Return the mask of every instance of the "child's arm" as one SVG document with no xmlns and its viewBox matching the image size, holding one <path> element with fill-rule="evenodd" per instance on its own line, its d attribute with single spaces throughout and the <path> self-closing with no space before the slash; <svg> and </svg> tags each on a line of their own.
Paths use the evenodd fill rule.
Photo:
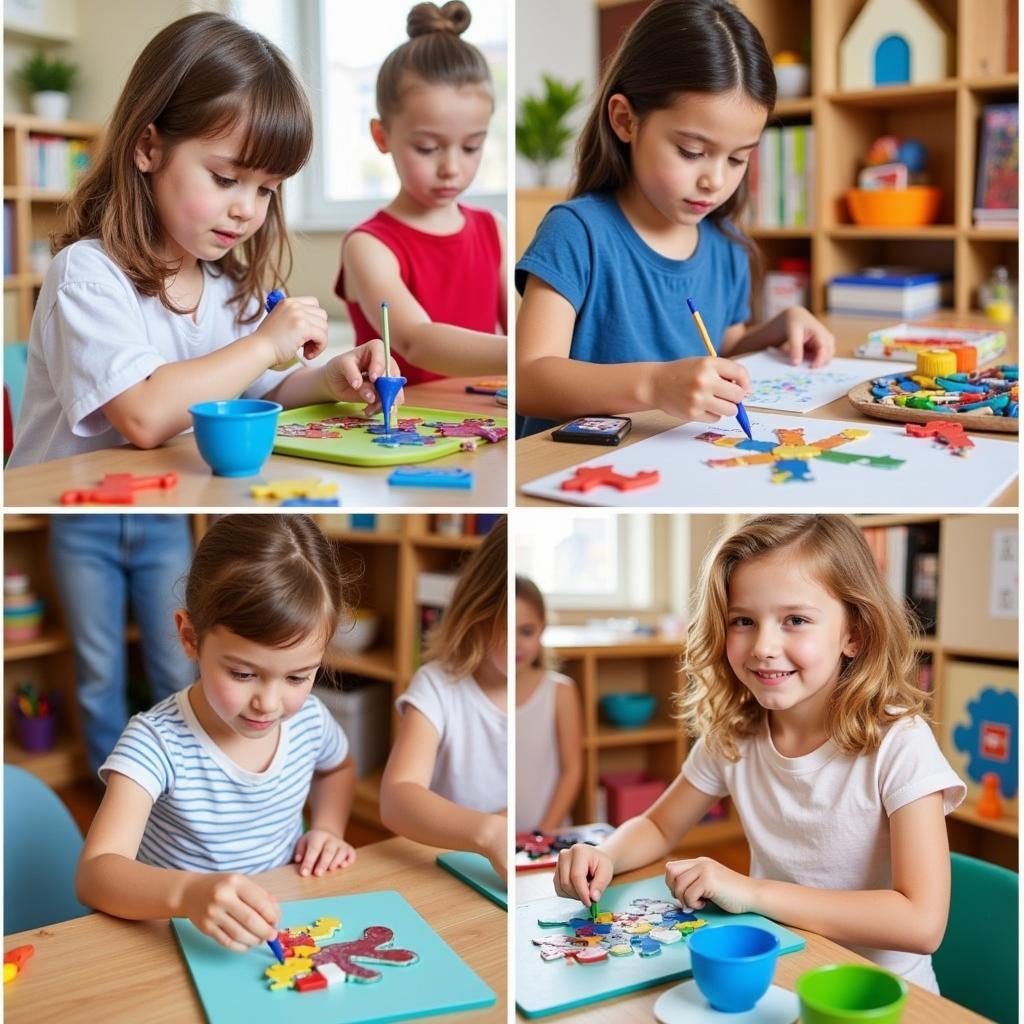
<svg viewBox="0 0 1024 1024">
<path fill-rule="evenodd" d="M 729 912 L 757 912 L 788 925 L 809 930 L 843 944 L 927 954 L 936 951 L 945 933 L 949 907 L 950 862 L 941 791 L 933 793 L 898 809 L 890 818 L 892 888 L 887 890 L 857 891 L 824 890 L 766 879 L 750 879 L 707 858 L 670 862 L 665 876 L 671 890 L 686 906 L 699 907 L 708 899 Z"/>
<path fill-rule="evenodd" d="M 343 255 L 347 288 L 370 323 L 376 323 L 380 315 L 380 301 L 388 301 L 390 338 L 396 350 L 412 364 L 437 373 L 452 376 L 507 373 L 507 339 L 503 336 L 433 322 L 402 280 L 397 259 L 384 243 L 364 232 L 356 232 L 345 239 Z"/>
<path fill-rule="evenodd" d="M 427 717 L 414 706 L 407 705 L 403 710 L 397 736 L 386 766 L 381 786 L 380 807 L 382 822 L 391 830 L 421 843 L 476 852 L 486 856 L 503 880 L 507 874 L 507 823 L 505 817 L 462 807 L 429 790 L 439 742 L 437 730 Z"/>
<path fill-rule="evenodd" d="M 775 346 L 788 355 L 791 365 L 797 365 L 807 358 L 812 367 L 820 367 L 828 363 L 835 353 L 835 339 L 825 326 L 803 307 L 791 307 L 770 320 L 750 330 L 743 325 L 734 325 L 726 332 L 720 349 L 723 354 L 735 356 Z"/>
<path fill-rule="evenodd" d="M 281 301 L 253 333 L 204 356 L 167 363 L 157 368 L 150 376 L 119 394 L 102 407 L 107 419 L 130 442 L 138 448 L 154 448 L 190 427 L 192 423 L 188 408 L 196 402 L 222 400 L 237 395 L 272 365 L 291 360 L 302 346 L 310 359 L 325 348 L 327 316 L 315 298 L 291 297 Z"/>
<path fill-rule="evenodd" d="M 309 796 L 310 826 L 308 831 L 299 839 L 293 860 L 300 863 L 298 872 L 302 875 L 322 875 L 328 871 L 348 866 L 356 859 L 356 851 L 343 838 L 351 810 L 355 788 L 355 761 L 350 752 L 339 766 L 329 771 L 315 773 L 310 788 Z"/>
<path fill-rule="evenodd" d="M 577 797 L 583 772 L 582 735 L 582 714 L 576 684 L 559 684 L 556 688 L 556 727 L 559 755 L 559 779 L 546 812 L 537 827 L 541 832 L 552 832 L 558 829 L 571 809 Z"/>
<path fill-rule="evenodd" d="M 576 315 L 571 303 L 540 278 L 530 274 L 516 324 L 517 411 L 525 415 L 564 420 L 580 416 L 659 409 L 683 420 L 709 422 L 736 415 L 736 405 L 750 389 L 747 369 L 728 359 L 705 357 L 689 358 L 665 362 L 638 362 L 615 364 L 595 364 L 569 358 Z"/>
<path fill-rule="evenodd" d="M 615 874 L 623 873 L 659 860 L 668 854 L 691 827 L 697 824 L 719 798 L 702 793 L 680 773 L 661 797 L 642 815 L 627 821 L 597 848 L 584 844 L 577 844 L 569 850 L 560 852 L 554 880 L 557 895 L 580 899 L 587 906 L 599 899 Z"/>
<path fill-rule="evenodd" d="M 507 336 L 508 330 L 508 307 L 507 252 L 505 225 L 502 219 L 495 217 L 501 248 L 500 281 L 498 316 L 498 322 Z"/>
<path fill-rule="evenodd" d="M 152 867 L 135 860 L 152 806 L 152 798 L 139 784 L 114 770 L 108 776 L 107 789 L 85 841 L 76 873 L 76 895 L 82 903 L 115 916 L 135 921 L 185 916 L 201 931 L 228 948 L 242 952 L 273 937 L 281 911 L 274 897 L 251 879 L 236 873 L 209 874 Z"/>
</svg>

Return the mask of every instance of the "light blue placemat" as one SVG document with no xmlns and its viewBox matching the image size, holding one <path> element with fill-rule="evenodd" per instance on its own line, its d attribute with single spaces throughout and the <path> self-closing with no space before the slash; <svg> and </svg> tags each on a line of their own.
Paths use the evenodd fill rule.
<svg viewBox="0 0 1024 1024">
<path fill-rule="evenodd" d="M 664 946 L 660 954 L 653 957 L 612 957 L 593 965 L 566 964 L 562 959 L 543 961 L 533 939 L 542 935 L 571 934 L 568 928 L 543 928 L 537 924 L 539 918 L 553 919 L 568 918 L 574 911 L 584 918 L 590 914 L 578 901 L 553 897 L 520 905 L 516 911 L 516 1006 L 527 1017 L 541 1017 L 691 975 L 690 953 L 687 940 Z M 777 934 L 781 941 L 781 954 L 804 948 L 805 940 L 776 923 L 755 914 L 730 915 L 708 905 L 695 913 L 708 921 L 708 927 L 720 924 L 751 924 Z M 654 878 L 609 888 L 600 901 L 601 911 L 622 911 L 636 898 L 673 899 L 662 878 Z"/>
<path fill-rule="evenodd" d="M 322 1024 L 374 1024 L 492 1005 L 496 995 L 452 950 L 398 892 L 384 891 L 346 896 L 282 903 L 281 929 L 314 923 L 319 917 L 339 917 L 343 926 L 324 944 L 361 938 L 365 928 L 380 924 L 395 931 L 392 947 L 413 950 L 420 960 L 410 965 L 369 964 L 383 975 L 374 983 L 350 982 L 303 994 L 293 989 L 270 991 L 263 972 L 276 961 L 266 944 L 242 955 L 225 949 L 183 919 L 172 919 L 171 923 L 210 1024 L 294 1024 L 297 1020 Z"/>
<path fill-rule="evenodd" d="M 438 855 L 436 859 L 439 865 L 507 911 L 508 905 L 508 896 L 507 885 L 500 878 L 487 859 L 480 854 L 465 852 L 450 852 Z"/>
</svg>

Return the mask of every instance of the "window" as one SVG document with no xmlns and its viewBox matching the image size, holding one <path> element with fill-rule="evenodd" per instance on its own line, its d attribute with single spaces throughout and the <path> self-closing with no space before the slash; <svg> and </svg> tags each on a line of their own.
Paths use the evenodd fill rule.
<svg viewBox="0 0 1024 1024">
<path fill-rule="evenodd" d="M 315 141 L 313 157 L 289 190 L 289 219 L 305 230 L 344 230 L 373 214 L 397 194 L 399 184 L 390 157 L 379 153 L 369 134 L 369 121 L 376 115 L 375 88 L 377 70 L 387 54 L 406 39 L 405 22 L 413 0 L 379 0 L 360 6 L 335 0 L 235 0 L 231 13 L 241 21 L 272 38 L 287 52 L 307 84 L 314 107 Z M 505 217 L 507 181 L 507 32 L 508 0 L 476 0 L 470 3 L 472 21 L 463 38 L 482 50 L 491 68 L 496 105 L 480 168 L 467 194 L 476 205 L 488 206 Z"/>
</svg>

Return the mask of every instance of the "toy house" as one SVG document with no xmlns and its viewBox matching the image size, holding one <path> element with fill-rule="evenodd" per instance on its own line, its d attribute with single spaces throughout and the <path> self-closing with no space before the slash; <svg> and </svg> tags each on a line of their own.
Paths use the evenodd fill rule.
<svg viewBox="0 0 1024 1024">
<path fill-rule="evenodd" d="M 921 0 L 867 0 L 840 44 L 839 53 L 840 90 L 845 91 L 865 90 L 880 86 L 902 84 L 919 84 L 943 80 L 947 75 L 953 35 L 934 10 Z"/>
</svg>

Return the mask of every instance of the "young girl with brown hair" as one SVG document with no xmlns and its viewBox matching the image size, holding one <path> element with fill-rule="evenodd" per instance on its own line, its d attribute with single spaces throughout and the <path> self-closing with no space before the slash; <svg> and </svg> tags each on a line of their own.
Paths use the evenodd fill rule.
<svg viewBox="0 0 1024 1024">
<path fill-rule="evenodd" d="M 506 519 L 501 518 L 463 568 L 451 600 L 424 653 L 425 662 L 396 703 L 402 719 L 382 780 L 380 806 L 383 823 L 394 831 L 422 843 L 484 854 L 502 878 L 506 876 L 508 844 L 507 819 L 507 536 Z"/>
<path fill-rule="evenodd" d="M 376 336 L 381 301 L 389 303 L 390 337 L 404 376 L 411 385 L 454 375 L 501 374 L 507 373 L 505 250 L 504 227 L 492 212 L 457 201 L 477 173 L 494 105 L 494 89 L 483 53 L 459 37 L 470 25 L 470 10 L 461 0 L 451 0 L 439 8 L 434 3 L 417 3 L 406 19 L 409 39 L 386 58 L 378 74 L 376 94 L 378 115 L 369 126 L 379 152 L 391 154 L 402 187 L 390 205 L 350 231 L 344 242 L 336 292 L 348 305 L 359 345 Z"/>
<path fill-rule="evenodd" d="M 371 381 L 385 372 L 382 343 L 336 357 L 319 367 L 273 368 L 292 361 L 299 348 L 311 359 L 326 346 L 327 315 L 314 297 L 289 297 L 263 315 L 264 289 L 283 285 L 291 265 L 280 188 L 307 161 L 312 141 L 312 120 L 303 88 L 280 51 L 264 37 L 223 16 L 199 12 L 163 28 L 138 57 L 113 114 L 94 165 L 70 200 L 66 232 L 54 241 L 56 256 L 45 277 L 32 321 L 26 389 L 9 466 L 19 466 L 128 443 L 145 448 L 157 446 L 190 426 L 189 405 L 243 395 L 274 400 L 287 407 L 337 399 L 376 401 Z"/>
<path fill-rule="evenodd" d="M 678 778 L 646 813 L 623 824 L 599 849 L 581 845 L 560 854 L 555 887 L 560 894 L 596 901 L 613 876 L 667 856 L 719 798 L 731 797 L 752 852 L 749 878 L 704 856 L 667 861 L 665 881 L 686 907 L 700 908 L 709 900 L 730 913 L 752 912 L 829 937 L 918 984 L 937 992 L 930 956 L 945 935 L 950 895 L 950 859 L 944 817 L 964 799 L 965 788 L 939 749 L 925 717 L 925 695 L 917 688 L 913 634 L 906 608 L 893 597 L 856 525 L 844 516 L 768 515 L 750 519 L 722 541 L 704 563 L 683 664 L 688 681 L 679 704 L 696 740 Z"/>
<path fill-rule="evenodd" d="M 276 899 L 247 876 L 295 861 L 301 874 L 317 876 L 352 863 L 356 851 L 343 839 L 355 788 L 355 767 L 344 732 L 311 691 L 327 646 L 345 609 L 343 572 L 329 542 L 309 518 L 297 515 L 231 515 L 216 521 L 197 548 L 187 580 L 184 606 L 174 614 L 180 643 L 198 668 L 198 681 L 133 718 L 99 773 L 108 788 L 84 844 L 77 873 L 77 895 L 83 903 L 118 917 L 137 920 L 186 916 L 199 930 L 231 949 L 242 951 L 275 936 L 280 913 Z M 302 811 L 309 798 L 310 830 L 303 832 Z"/>
<path fill-rule="evenodd" d="M 734 415 L 750 384 L 746 368 L 727 357 L 779 345 L 795 364 L 808 357 L 817 367 L 831 359 L 835 339 L 806 309 L 795 307 L 751 329 L 749 257 L 754 248 L 735 224 L 746 198 L 745 170 L 775 103 L 776 85 L 771 61 L 759 32 L 730 0 L 655 0 L 637 19 L 608 64 L 578 143 L 572 197 L 549 211 L 517 267 L 515 280 L 524 301 L 517 316 L 518 412 L 527 416 L 521 432 L 531 434 L 558 420 L 601 413 L 659 409 L 681 419 L 711 422 Z M 688 297 L 697 305 L 719 356 L 708 357 L 687 306 Z"/>
</svg>

